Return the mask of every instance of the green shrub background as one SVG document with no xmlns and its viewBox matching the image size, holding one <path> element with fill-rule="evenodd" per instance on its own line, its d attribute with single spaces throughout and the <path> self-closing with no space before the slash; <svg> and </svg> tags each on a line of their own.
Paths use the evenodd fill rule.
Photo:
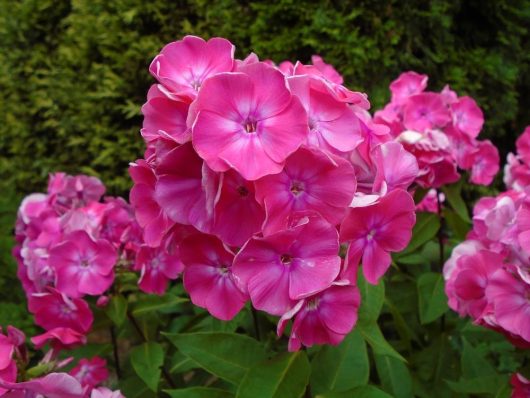
<svg viewBox="0 0 530 398">
<path fill-rule="evenodd" d="M 277 1 L 135 0 L 0 0 L 0 324 L 11 322 L 25 325 L 32 323 L 24 315 L 24 308 L 11 303 L 23 300 L 10 256 L 12 226 L 18 202 L 24 194 L 45 188 L 47 175 L 56 170 L 97 175 L 105 182 L 110 193 L 125 195 L 130 185 L 127 173 L 127 163 L 141 156 L 143 144 L 139 136 L 141 121 L 140 107 L 153 80 L 148 73 L 148 64 L 164 44 L 189 34 L 227 37 L 237 46 L 237 56 L 243 57 L 250 51 L 275 61 L 286 59 L 308 61 L 312 54 L 320 54 L 343 74 L 349 87 L 367 92 L 375 110 L 389 99 L 388 84 L 402 71 L 412 69 L 429 75 L 431 89 L 441 89 L 446 82 L 460 93 L 473 96 L 485 112 L 486 120 L 483 136 L 492 139 L 504 155 L 513 148 L 514 139 L 530 121 L 530 46 L 529 42 L 530 4 L 529 0 L 338 1 L 282 0 Z"/>
</svg>

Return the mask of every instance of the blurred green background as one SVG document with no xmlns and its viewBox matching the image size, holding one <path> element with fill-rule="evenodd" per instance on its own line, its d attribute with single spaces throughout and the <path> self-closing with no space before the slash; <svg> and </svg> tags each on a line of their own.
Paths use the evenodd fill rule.
<svg viewBox="0 0 530 398">
<path fill-rule="evenodd" d="M 24 301 L 10 256 L 12 227 L 18 202 L 24 194 L 45 189 L 48 173 L 55 171 L 93 174 L 102 178 L 110 193 L 125 195 L 130 185 L 126 166 L 142 154 L 143 143 L 139 135 L 141 121 L 140 107 L 153 80 L 148 73 L 148 64 L 164 44 L 189 34 L 226 37 L 236 45 L 238 58 L 254 51 L 263 59 L 309 61 L 311 54 L 320 54 L 343 74 L 348 86 L 368 93 L 374 110 L 380 107 L 389 99 L 388 85 L 403 70 L 414 70 L 430 75 L 430 88 L 437 90 L 448 84 L 460 93 L 473 96 L 485 112 L 486 122 L 482 137 L 490 138 L 500 148 L 502 159 L 513 148 L 516 137 L 530 121 L 530 45 L 529 40 L 530 0 L 344 1 L 281 0 L 274 2 L 261 1 L 75 0 L 0 0 L 0 324 L 12 323 L 29 327 L 24 307 L 13 303 Z"/>
</svg>

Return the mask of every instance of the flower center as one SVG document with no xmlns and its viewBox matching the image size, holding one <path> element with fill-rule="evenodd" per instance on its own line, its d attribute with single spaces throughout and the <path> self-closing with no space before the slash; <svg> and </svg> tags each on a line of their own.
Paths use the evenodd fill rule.
<svg viewBox="0 0 530 398">
<path fill-rule="evenodd" d="M 237 189 L 237 191 L 241 197 L 247 197 L 249 194 L 249 190 L 244 186 L 239 186 Z"/>
<path fill-rule="evenodd" d="M 253 120 L 249 119 L 247 119 L 244 124 L 245 132 L 248 134 L 256 133 L 257 127 L 257 122 Z"/>
<path fill-rule="evenodd" d="M 366 237 L 367 240 L 369 241 L 373 240 L 374 237 L 377 231 L 375 229 L 371 229 Z"/>
<path fill-rule="evenodd" d="M 195 80 L 191 82 L 191 86 L 195 91 L 199 91 L 199 90 L 201 86 L 201 82 L 199 80 Z"/>
<path fill-rule="evenodd" d="M 90 265 L 89 261 L 85 259 L 82 259 L 80 262 L 80 267 L 84 268 L 88 268 Z"/>
<path fill-rule="evenodd" d="M 308 120 L 308 126 L 311 131 L 313 131 L 317 129 L 317 123 L 314 119 L 310 118 Z"/>
<path fill-rule="evenodd" d="M 218 269 L 219 274 L 223 276 L 227 275 L 228 273 L 228 268 L 229 270 L 228 266 L 224 265 L 221 265 Z"/>
<path fill-rule="evenodd" d="M 317 309 L 320 301 L 318 297 L 316 297 L 307 301 L 306 305 L 306 309 L 309 311 L 312 311 Z"/>
<path fill-rule="evenodd" d="M 283 265 L 288 266 L 290 266 L 292 262 L 292 256 L 288 254 L 282 254 L 280 257 L 280 261 L 281 261 Z"/>
<path fill-rule="evenodd" d="M 303 192 L 304 190 L 304 182 L 294 181 L 291 184 L 290 190 L 293 194 L 293 195 L 297 196 Z"/>
</svg>

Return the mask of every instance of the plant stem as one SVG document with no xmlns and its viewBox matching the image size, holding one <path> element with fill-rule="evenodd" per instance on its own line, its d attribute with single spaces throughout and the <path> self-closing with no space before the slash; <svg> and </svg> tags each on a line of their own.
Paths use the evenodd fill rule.
<svg viewBox="0 0 530 398">
<path fill-rule="evenodd" d="M 148 339 L 143 332 L 140 326 L 134 316 L 129 312 L 127 312 L 127 316 L 129 320 L 135 329 L 138 334 L 144 342 L 148 342 Z M 172 379 L 170 374 L 164 366 L 162 366 L 161 369 L 162 374 L 168 385 L 172 388 L 176 388 L 176 386 Z"/>
<path fill-rule="evenodd" d="M 442 211 L 442 203 L 440 197 L 441 193 L 438 189 L 436 191 L 438 212 L 438 216 L 440 223 L 440 227 L 438 232 L 439 254 L 439 271 L 443 273 L 444 259 L 444 224 L 445 224 Z M 440 329 L 443 333 L 445 330 L 445 313 L 440 320 Z"/>
<path fill-rule="evenodd" d="M 251 311 L 253 319 L 256 337 L 258 341 L 261 341 L 260 331 L 259 324 L 258 314 L 254 307 L 251 307 Z"/>
<path fill-rule="evenodd" d="M 113 353 L 114 357 L 115 367 L 117 378 L 119 380 L 121 380 L 122 374 L 121 376 L 121 371 L 119 355 L 119 350 L 117 342 L 116 334 L 114 325 L 109 328 L 113 349 Z"/>
</svg>

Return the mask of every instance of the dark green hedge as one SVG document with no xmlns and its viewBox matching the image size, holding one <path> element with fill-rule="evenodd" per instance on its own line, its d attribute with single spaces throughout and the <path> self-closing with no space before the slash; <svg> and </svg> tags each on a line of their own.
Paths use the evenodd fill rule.
<svg viewBox="0 0 530 398">
<path fill-rule="evenodd" d="M 319 53 L 345 75 L 347 85 L 368 92 L 375 108 L 388 100 L 388 83 L 403 70 L 412 69 L 430 74 L 432 87 L 441 88 L 446 82 L 461 92 L 474 96 L 485 111 L 487 119 L 485 135 L 495 141 L 504 153 L 512 148 L 514 138 L 529 121 L 529 40 L 530 4 L 529 0 L 393 1 L 327 1 L 293 0 L 267 1 L 145 0 L 28 0 L 24 1 L 0 0 L 0 165 L 2 186 L 8 181 L 19 193 L 43 188 L 46 175 L 55 169 L 100 175 L 113 192 L 124 193 L 129 185 L 126 171 L 127 163 L 141 154 L 142 144 L 138 133 L 141 122 L 139 110 L 151 80 L 147 72 L 148 64 L 164 43 L 177 39 L 186 34 L 227 37 L 237 46 L 239 57 L 252 50 L 264 58 L 308 60 L 313 53 Z"/>
</svg>

